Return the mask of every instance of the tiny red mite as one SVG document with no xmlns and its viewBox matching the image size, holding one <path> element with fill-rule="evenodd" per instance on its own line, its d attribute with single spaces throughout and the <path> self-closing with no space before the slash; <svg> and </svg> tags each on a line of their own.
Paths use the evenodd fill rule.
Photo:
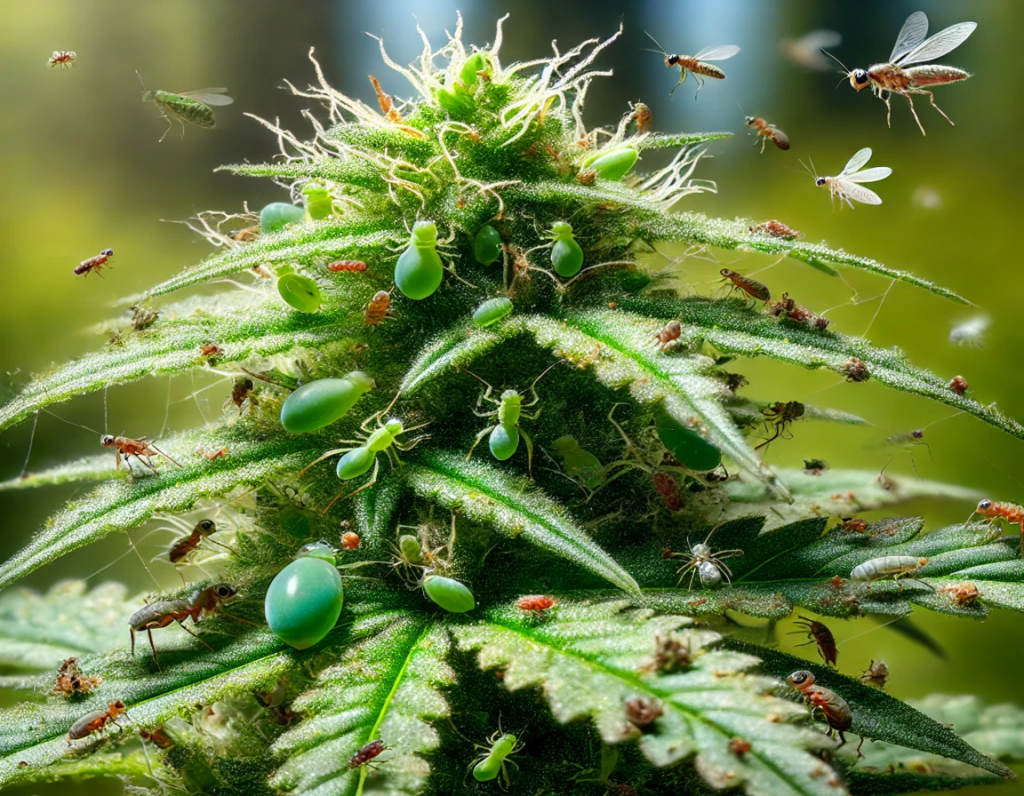
<svg viewBox="0 0 1024 796">
<path fill-rule="evenodd" d="M 387 291 L 378 291 L 371 299 L 365 311 L 364 320 L 367 325 L 375 326 L 379 324 L 387 317 L 392 317 L 389 311 L 391 300 L 391 294 Z"/>
<path fill-rule="evenodd" d="M 107 265 L 109 259 L 114 255 L 114 251 L 108 248 L 103 250 L 97 255 L 83 261 L 73 269 L 75 275 L 86 275 L 93 272 L 99 274 L 102 269 Z"/>
<path fill-rule="evenodd" d="M 732 282 L 734 286 L 758 301 L 768 302 L 771 298 L 771 294 L 767 286 L 760 282 L 751 278 L 742 275 L 732 270 L 723 268 L 720 271 L 721 276 Z"/>
<path fill-rule="evenodd" d="M 802 233 L 791 228 L 787 225 L 777 220 L 771 220 L 766 222 L 749 227 L 748 231 L 752 234 L 762 234 L 781 239 L 788 240 L 794 240 L 802 237 Z"/>
<path fill-rule="evenodd" d="M 360 547 L 361 541 L 359 534 L 350 531 L 343 534 L 341 538 L 341 545 L 344 550 L 355 550 Z"/>
<path fill-rule="evenodd" d="M 543 616 L 544 612 L 557 604 L 557 600 L 552 597 L 545 595 L 527 595 L 517 599 L 516 604 L 517 608 L 523 611 L 532 613 L 538 616 Z"/>
<path fill-rule="evenodd" d="M 797 634 L 807 632 L 809 640 L 803 644 L 796 646 L 803 646 L 808 644 L 815 643 L 820 656 L 828 666 L 835 667 L 837 659 L 837 646 L 832 632 L 822 623 L 800 616 L 800 621 L 794 623 L 805 630 L 792 631 Z"/>
<path fill-rule="evenodd" d="M 968 381 L 958 374 L 950 382 L 948 386 L 953 393 L 957 395 L 964 395 L 969 388 Z"/>
<path fill-rule="evenodd" d="M 200 346 L 200 350 L 203 357 L 215 357 L 223 355 L 224 351 L 221 347 L 215 344 L 205 344 Z"/>
<path fill-rule="evenodd" d="M 355 769 L 368 763 L 390 747 L 385 746 L 382 739 L 377 739 L 365 745 L 352 755 L 348 763 L 349 769 Z"/>
<path fill-rule="evenodd" d="M 350 273 L 366 271 L 368 267 L 366 263 L 358 260 L 339 260 L 327 264 L 326 269 L 334 273 L 339 273 L 348 272 Z"/>
<path fill-rule="evenodd" d="M 788 150 L 790 147 L 790 142 L 787 135 L 776 126 L 767 122 L 761 118 L 750 116 L 745 117 L 745 124 L 756 130 L 757 134 L 761 139 L 761 152 L 764 152 L 766 141 L 770 140 L 781 150 Z"/>
<path fill-rule="evenodd" d="M 125 712 L 126 708 L 124 702 L 117 700 L 109 704 L 107 709 L 90 712 L 77 720 L 71 725 L 66 737 L 69 746 L 72 741 L 86 737 L 104 728 L 109 722 L 120 728 L 115 718 Z"/>
<path fill-rule="evenodd" d="M 742 756 L 751 750 L 752 747 L 749 741 L 739 737 L 732 737 L 729 742 L 729 750 L 734 754 L 738 756 Z"/>
<path fill-rule="evenodd" d="M 683 501 L 676 480 L 669 474 L 665 472 L 657 471 L 652 476 L 655 491 L 661 496 L 667 508 L 672 511 L 678 511 L 682 509 L 683 505 Z"/>
</svg>

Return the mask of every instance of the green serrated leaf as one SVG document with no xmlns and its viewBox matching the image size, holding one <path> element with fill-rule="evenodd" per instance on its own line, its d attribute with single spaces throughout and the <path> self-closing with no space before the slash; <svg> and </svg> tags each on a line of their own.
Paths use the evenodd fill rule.
<svg viewBox="0 0 1024 796">
<path fill-rule="evenodd" d="M 284 761 L 271 782 L 284 792 L 300 794 L 359 794 L 366 792 L 406 796 L 425 792 L 431 764 L 422 755 L 439 747 L 438 733 L 428 722 L 449 716 L 449 706 L 439 690 L 453 683 L 454 674 L 444 661 L 450 643 L 445 630 L 406 618 L 390 625 L 380 633 L 348 648 L 338 661 L 320 673 L 313 686 L 292 705 L 306 717 L 300 724 L 284 733 L 275 743 L 272 751 Z M 384 753 L 380 759 L 388 763 L 375 773 L 364 767 L 352 771 L 348 766 L 349 758 L 368 742 L 380 738 L 396 749 Z"/>
<path fill-rule="evenodd" d="M 748 673 L 758 662 L 756 657 L 714 649 L 718 636 L 708 631 L 686 630 L 675 634 L 690 651 L 694 664 L 684 673 L 656 677 L 646 674 L 657 635 L 667 636 L 687 622 L 679 617 L 654 617 L 647 611 L 629 608 L 625 601 L 561 603 L 557 615 L 533 625 L 508 611 L 490 610 L 479 624 L 452 628 L 459 647 L 476 651 L 482 669 L 504 668 L 503 684 L 512 691 L 541 685 L 555 717 L 563 723 L 592 717 L 604 742 L 613 745 L 635 740 L 651 763 L 662 768 L 693 758 L 698 772 L 713 788 L 742 787 L 747 793 L 769 796 L 796 794 L 841 794 L 845 792 L 826 765 L 805 750 L 828 746 L 828 740 L 784 721 L 801 715 L 795 705 L 765 694 L 772 682 Z M 626 720 L 626 700 L 638 697 L 654 701 L 663 711 L 643 735 Z M 729 743 L 735 738 L 748 742 L 751 749 L 741 755 L 733 752 Z"/>
<path fill-rule="evenodd" d="M 712 362 L 706 358 L 695 356 L 665 356 L 653 343 L 657 328 L 650 320 L 622 313 L 595 311 L 568 314 L 562 322 L 539 316 L 529 316 L 521 319 L 542 346 L 555 348 L 564 358 L 591 365 L 600 382 L 614 389 L 628 387 L 633 397 L 641 403 L 652 405 L 664 400 L 665 409 L 679 422 L 688 425 L 694 417 L 699 421 L 713 444 L 735 461 L 739 467 L 766 484 L 782 499 L 788 499 L 788 490 L 762 464 L 722 405 L 722 384 L 709 375 Z"/>
<path fill-rule="evenodd" d="M 202 497 L 222 495 L 239 486 L 251 486 L 262 482 L 270 474 L 288 468 L 301 469 L 309 455 L 301 453 L 308 443 L 300 439 L 277 437 L 266 441 L 239 439 L 232 443 L 230 455 L 211 462 L 206 460 L 181 467 L 164 466 L 159 475 L 141 476 L 133 481 L 121 480 L 103 485 L 90 495 L 74 502 L 58 514 L 21 550 L 0 566 L 0 589 L 38 568 L 76 549 L 96 541 L 111 533 L 128 531 L 146 521 L 157 511 L 186 511 Z M 173 454 L 174 446 L 172 440 L 161 448 Z"/>
<path fill-rule="evenodd" d="M 472 521 L 491 526 L 499 533 L 514 539 L 519 538 L 588 570 L 629 592 L 638 592 L 636 581 L 579 527 L 564 508 L 520 477 L 512 476 L 479 461 L 467 461 L 457 454 L 442 452 L 425 452 L 413 458 L 403 472 L 406 483 L 419 495 L 446 508 L 457 509 Z"/>
<path fill-rule="evenodd" d="M 980 752 L 951 730 L 908 704 L 828 668 L 778 651 L 729 639 L 725 644 L 728 648 L 760 657 L 765 671 L 783 680 L 794 670 L 809 670 L 815 675 L 817 685 L 831 689 L 842 697 L 850 706 L 853 716 L 851 732 L 869 738 L 954 759 L 991 772 L 1005 778 L 1013 778 L 1013 773 L 1006 766 Z M 795 700 L 799 696 L 796 691 L 789 689 Z"/>
</svg>

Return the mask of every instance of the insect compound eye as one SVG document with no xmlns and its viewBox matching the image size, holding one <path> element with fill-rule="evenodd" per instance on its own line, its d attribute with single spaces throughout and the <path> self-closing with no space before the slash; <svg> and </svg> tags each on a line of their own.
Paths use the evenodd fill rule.
<svg viewBox="0 0 1024 796">
<path fill-rule="evenodd" d="M 869 79 L 869 76 L 866 70 L 858 69 L 853 72 L 853 76 L 854 80 L 857 84 L 862 86 L 868 83 Z"/>
<path fill-rule="evenodd" d="M 824 177 L 818 177 L 815 181 L 815 185 L 819 187 L 825 186 L 826 182 L 826 181 Z"/>
<path fill-rule="evenodd" d="M 200 521 L 199 525 L 201 529 L 208 532 L 215 528 L 215 522 L 209 519 L 205 519 Z"/>
<path fill-rule="evenodd" d="M 747 116 L 746 118 L 745 116 L 745 124 L 749 125 L 753 124 L 755 119 L 751 116 Z"/>
<path fill-rule="evenodd" d="M 734 272 L 729 269 L 724 268 L 720 270 L 720 275 L 727 278 L 733 275 Z"/>
<path fill-rule="evenodd" d="M 667 66 L 674 66 L 678 64 L 680 59 L 678 55 L 668 55 L 665 60 Z"/>
<path fill-rule="evenodd" d="M 216 587 L 216 592 L 217 596 L 223 598 L 227 598 L 232 596 L 236 593 L 234 588 L 224 584 L 222 584 Z"/>
<path fill-rule="evenodd" d="M 977 507 L 979 511 L 984 511 L 988 510 L 992 508 L 993 504 L 991 500 L 986 499 L 979 502 Z"/>
<path fill-rule="evenodd" d="M 114 442 L 114 437 L 111 435 L 103 435 L 101 438 L 101 444 L 107 447 L 112 446 Z"/>
<path fill-rule="evenodd" d="M 923 430 L 914 430 L 912 433 L 912 437 L 915 439 L 919 439 L 923 438 Z"/>
<path fill-rule="evenodd" d="M 102 251 L 102 254 L 106 256 L 110 257 L 114 255 L 114 251 L 113 250 L 108 248 Z"/>
</svg>

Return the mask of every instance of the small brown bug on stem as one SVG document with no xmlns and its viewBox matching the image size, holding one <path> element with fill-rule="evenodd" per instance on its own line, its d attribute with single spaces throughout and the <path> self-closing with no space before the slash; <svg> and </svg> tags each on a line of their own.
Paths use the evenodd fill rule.
<svg viewBox="0 0 1024 796">
<path fill-rule="evenodd" d="M 639 728 L 647 727 L 663 714 L 663 707 L 660 700 L 642 697 L 633 697 L 626 700 L 624 708 L 627 721 Z"/>
<path fill-rule="evenodd" d="M 71 725 L 66 737 L 69 747 L 73 740 L 78 740 L 102 729 L 110 722 L 121 730 L 121 725 L 117 723 L 116 718 L 125 712 L 126 708 L 124 702 L 117 700 L 109 704 L 107 709 L 90 712 L 77 720 Z"/>
<path fill-rule="evenodd" d="M 379 324 L 386 318 L 395 316 L 390 312 L 391 298 L 390 292 L 381 290 L 374 294 L 366 308 L 364 318 L 366 325 L 375 326 Z"/>
<path fill-rule="evenodd" d="M 653 122 L 653 114 L 650 108 L 645 104 L 641 102 L 634 103 L 630 103 L 631 112 L 629 115 L 629 120 L 635 122 L 637 130 L 637 134 L 641 134 L 647 131 Z"/>
<path fill-rule="evenodd" d="M 671 320 L 655 335 L 662 352 L 666 351 L 670 344 L 679 339 L 682 331 L 680 321 Z"/>
<path fill-rule="evenodd" d="M 755 451 L 766 446 L 787 432 L 788 427 L 796 420 L 803 416 L 805 412 L 805 405 L 796 401 L 790 402 L 777 402 L 762 409 L 762 413 L 766 418 L 766 428 L 768 423 L 774 424 L 774 433 L 762 443 L 755 447 Z"/>
<path fill-rule="evenodd" d="M 963 396 L 969 388 L 969 384 L 965 378 L 957 374 L 949 383 L 948 387 L 954 394 Z"/>
<path fill-rule="evenodd" d="M 181 539 L 173 545 L 168 554 L 171 563 L 176 564 L 184 560 L 200 543 L 203 539 L 207 538 L 217 530 L 216 523 L 210 519 L 202 519 L 195 525 L 190 535 Z M 230 550 L 227 546 L 210 539 L 213 543 Z"/>
<path fill-rule="evenodd" d="M 729 269 L 724 268 L 720 270 L 721 276 L 732 283 L 736 289 L 737 288 L 756 300 L 764 302 L 768 302 L 771 298 L 770 291 L 767 286 L 760 282 L 749 277 L 746 277 L 736 272 Z"/>
<path fill-rule="evenodd" d="M 785 240 L 795 240 L 802 237 L 802 233 L 791 228 L 787 225 L 777 220 L 772 220 L 749 227 L 748 232 L 752 234 L 763 234 L 772 237 Z"/>
<path fill-rule="evenodd" d="M 107 434 L 101 437 L 101 444 L 105 447 L 115 447 L 116 469 L 120 471 L 123 456 L 126 466 L 131 472 L 130 463 L 130 457 L 134 457 L 155 473 L 159 473 L 150 460 L 152 456 L 159 455 L 166 459 L 174 465 L 178 467 L 182 466 L 152 443 L 147 441 L 146 436 L 135 439 Z"/>
<path fill-rule="evenodd" d="M 151 742 L 162 750 L 167 750 L 175 746 L 175 742 L 167 733 L 163 727 L 156 727 L 150 730 L 144 729 L 140 729 L 138 733 L 141 740 Z"/>
<path fill-rule="evenodd" d="M 359 534 L 349 531 L 342 535 L 341 540 L 341 545 L 344 550 L 355 550 L 360 547 L 361 541 Z"/>
<path fill-rule="evenodd" d="M 538 617 L 544 617 L 544 612 L 556 605 L 557 601 L 552 597 L 545 595 L 528 595 L 516 599 L 516 607 L 525 612 L 531 613 Z"/>
<path fill-rule="evenodd" d="M 872 660 L 868 669 L 859 676 L 859 681 L 863 684 L 883 690 L 886 684 L 889 674 L 889 670 L 886 664 L 880 660 L 876 662 Z"/>
<path fill-rule="evenodd" d="M 254 402 L 255 398 L 252 394 L 254 387 L 254 383 L 251 378 L 238 376 L 235 380 L 232 389 L 230 400 L 231 403 L 238 407 L 240 414 L 246 401 Z"/>
<path fill-rule="evenodd" d="M 220 356 L 224 354 L 224 350 L 219 346 L 215 344 L 205 344 L 200 346 L 200 351 L 202 356 L 208 358 L 212 358 Z"/>
<path fill-rule="evenodd" d="M 749 741 L 739 737 L 732 737 L 729 742 L 729 751 L 738 756 L 742 756 L 750 751 L 752 747 Z"/>
<path fill-rule="evenodd" d="M 771 140 L 780 150 L 788 150 L 790 147 L 790 142 L 786 134 L 773 124 L 770 124 L 760 117 L 748 116 L 745 119 L 745 124 L 753 128 L 761 140 L 761 153 L 763 154 L 767 140 Z"/>
<path fill-rule="evenodd" d="M 355 753 L 351 757 L 348 763 L 348 768 L 352 770 L 368 764 L 374 766 L 370 762 L 384 751 L 392 748 L 384 745 L 383 739 L 378 739 L 368 743 L 362 747 Z M 387 761 L 377 761 L 380 763 Z"/>
<path fill-rule="evenodd" d="M 159 317 L 159 310 L 154 309 L 143 305 L 134 305 L 129 308 L 132 312 L 131 326 L 136 331 L 141 332 L 153 325 Z"/>
<path fill-rule="evenodd" d="M 368 267 L 366 262 L 355 260 L 340 260 L 326 264 L 327 270 L 333 273 L 353 273 L 366 271 Z"/>
<path fill-rule="evenodd" d="M 814 709 L 820 710 L 829 726 L 828 734 L 831 738 L 834 730 L 840 738 L 840 747 L 846 743 L 844 732 L 852 728 L 852 713 L 848 703 L 841 697 L 830 689 L 815 685 L 816 679 L 811 671 L 802 670 L 791 673 L 786 679 L 789 685 L 803 694 Z M 862 756 L 860 750 L 864 742 L 863 736 L 857 750 L 858 757 Z"/>
<path fill-rule="evenodd" d="M 260 225 L 257 224 L 252 226 L 237 230 L 235 230 L 230 233 L 233 241 L 238 242 L 250 242 L 255 240 L 258 238 L 260 231 Z"/>
<path fill-rule="evenodd" d="M 801 634 L 806 632 L 809 640 L 796 646 L 803 646 L 814 643 L 821 658 L 827 665 L 834 668 L 837 661 L 837 646 L 833 634 L 826 625 L 803 616 L 799 616 L 800 621 L 793 623 L 805 629 L 790 632 L 790 634 Z"/>
<path fill-rule="evenodd" d="M 88 694 L 103 682 L 102 676 L 86 676 L 82 674 L 76 657 L 72 657 L 65 660 L 59 668 L 52 691 L 68 697 L 78 694 Z"/>
<path fill-rule="evenodd" d="M 93 272 L 99 274 L 103 267 L 107 266 L 108 260 L 114 255 L 114 251 L 108 248 L 103 250 L 97 255 L 83 261 L 73 269 L 75 275 L 87 275 Z"/>
<path fill-rule="evenodd" d="M 870 377 L 870 368 L 867 363 L 851 356 L 839 369 L 840 374 L 844 376 L 848 382 L 866 382 Z"/>
</svg>

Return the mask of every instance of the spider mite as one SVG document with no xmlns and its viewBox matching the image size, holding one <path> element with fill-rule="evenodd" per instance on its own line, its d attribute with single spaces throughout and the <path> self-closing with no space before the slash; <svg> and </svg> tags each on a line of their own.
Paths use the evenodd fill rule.
<svg viewBox="0 0 1024 796">
<path fill-rule="evenodd" d="M 201 355 L 205 357 L 211 358 L 223 355 L 224 351 L 221 347 L 215 344 L 205 344 L 200 346 Z"/>
<path fill-rule="evenodd" d="M 708 62 L 726 60 L 740 52 L 740 47 L 735 45 L 724 45 L 705 48 L 693 56 L 687 55 L 669 54 L 649 33 L 647 34 L 659 48 L 658 52 L 664 57 L 665 67 L 678 67 L 680 71 L 680 79 L 671 91 L 670 96 L 687 78 L 688 74 L 692 72 L 698 85 L 695 100 L 704 84 L 703 77 L 709 77 L 715 79 L 725 79 L 726 75 L 720 68 Z"/>
<path fill-rule="evenodd" d="M 670 553 L 669 558 L 682 557 L 688 562 L 676 572 L 680 575 L 679 584 L 687 572 L 691 572 L 688 588 L 692 588 L 694 576 L 699 574 L 701 585 L 705 588 L 713 588 L 719 585 L 724 577 L 727 583 L 731 582 L 732 573 L 722 559 L 743 555 L 743 551 L 739 549 L 733 549 L 714 552 L 708 543 L 717 527 L 711 530 L 703 542 L 691 546 L 688 553 Z"/>
<path fill-rule="evenodd" d="M 121 468 L 122 456 L 130 473 L 130 458 L 134 457 L 155 473 L 158 472 L 149 459 L 155 455 L 160 455 L 176 466 L 182 466 L 144 437 L 134 439 L 120 436 L 107 435 L 101 436 L 101 444 L 105 447 L 115 447 L 116 467 L 119 472 Z"/>
<path fill-rule="evenodd" d="M 971 76 L 960 68 L 934 64 L 914 66 L 943 56 L 955 49 L 971 35 L 978 25 L 973 22 L 964 22 L 949 27 L 926 39 L 928 24 L 927 16 L 920 10 L 909 16 L 903 26 L 887 63 L 877 63 L 866 69 L 847 70 L 850 85 L 858 92 L 870 86 L 874 95 L 883 100 L 887 108 L 887 124 L 891 127 L 891 94 L 905 96 L 922 135 L 926 133 L 913 105 L 912 94 L 927 95 L 931 104 L 952 126 L 952 121 L 936 104 L 933 93 L 925 88 L 964 80 Z"/>
<path fill-rule="evenodd" d="M 661 351 L 666 351 L 669 346 L 681 336 L 681 325 L 677 320 L 672 320 L 667 323 L 655 336 L 660 346 Z"/>
<path fill-rule="evenodd" d="M 58 66 L 62 69 L 66 69 L 75 66 L 74 62 L 77 58 L 76 52 L 72 51 L 54 51 L 48 62 L 51 67 Z"/>
<path fill-rule="evenodd" d="M 353 273 L 366 271 L 368 267 L 366 263 L 358 260 L 340 260 L 326 264 L 327 270 L 333 273 Z"/>
<path fill-rule="evenodd" d="M 787 135 L 776 126 L 767 122 L 761 118 L 748 115 L 745 119 L 745 124 L 756 130 L 757 134 L 761 139 L 761 153 L 765 152 L 764 151 L 767 140 L 771 140 L 780 150 L 788 150 L 791 146 Z"/>
<path fill-rule="evenodd" d="M 794 631 L 790 634 L 800 634 L 806 632 L 809 640 L 803 644 L 797 645 L 801 647 L 815 642 L 820 657 L 827 665 L 834 668 L 837 660 L 837 646 L 833 634 L 826 625 L 803 616 L 799 616 L 800 621 L 794 622 L 805 629 Z"/>
<path fill-rule="evenodd" d="M 66 737 L 69 747 L 73 740 L 77 740 L 88 736 L 102 729 L 109 723 L 119 727 L 116 718 L 125 712 L 126 708 L 124 702 L 117 700 L 109 704 L 107 709 L 90 712 L 77 720 L 71 725 Z"/>
<path fill-rule="evenodd" d="M 959 396 L 964 395 L 969 388 L 969 384 L 965 378 L 957 374 L 949 383 L 948 388 L 955 394 Z"/>
<path fill-rule="evenodd" d="M 752 234 L 761 234 L 780 239 L 787 240 L 795 240 L 802 237 L 802 233 L 791 228 L 787 225 L 777 220 L 772 220 L 749 227 L 748 232 Z"/>
<path fill-rule="evenodd" d="M 839 373 L 844 376 L 848 382 L 864 382 L 870 379 L 870 368 L 867 363 L 857 358 L 851 357 L 839 367 Z"/>
<path fill-rule="evenodd" d="M 841 524 L 843 534 L 854 533 L 859 533 L 866 532 L 868 528 L 868 524 L 866 520 L 854 517 L 849 518 L 845 518 Z"/>
<path fill-rule="evenodd" d="M 889 674 L 889 670 L 886 664 L 880 660 L 876 662 L 872 660 L 868 669 L 860 675 L 859 681 L 863 684 L 883 690 L 887 682 Z"/>
<path fill-rule="evenodd" d="M 374 765 L 369 763 L 387 749 L 391 749 L 391 747 L 385 746 L 382 738 L 369 742 L 352 755 L 348 763 L 348 769 L 355 769 L 367 764 Z"/>
<path fill-rule="evenodd" d="M 746 277 L 736 272 L 729 269 L 724 268 L 720 270 L 721 276 L 732 283 L 736 289 L 737 288 L 756 300 L 764 302 L 768 302 L 771 298 L 770 292 L 767 286 L 760 282 L 749 277 Z"/>
<path fill-rule="evenodd" d="M 659 471 L 652 473 L 652 479 L 655 490 L 662 498 L 667 508 L 671 511 L 678 511 L 682 509 L 683 503 L 678 484 L 674 478 L 668 473 Z"/>
<path fill-rule="evenodd" d="M 531 613 L 538 617 L 543 617 L 546 611 L 557 604 L 557 600 L 552 597 L 545 595 L 528 595 L 516 599 L 516 607 L 525 612 Z"/>
<path fill-rule="evenodd" d="M 359 534 L 349 531 L 342 535 L 341 540 L 341 545 L 344 550 L 355 550 L 360 547 L 361 541 Z"/>
<path fill-rule="evenodd" d="M 221 609 L 220 603 L 235 596 L 238 590 L 228 584 L 218 584 L 193 592 L 188 599 L 158 601 L 144 606 L 131 615 L 129 622 L 131 638 L 131 653 L 134 658 L 135 639 L 136 633 L 146 630 L 157 669 L 161 671 L 151 630 L 166 627 L 175 622 L 209 649 L 213 651 L 209 644 L 184 625 L 184 621 L 190 617 L 195 625 L 204 612 L 208 614 L 218 612 L 242 622 L 253 624 L 248 621 L 227 613 Z"/>
<path fill-rule="evenodd" d="M 1018 524 L 1022 533 L 1022 555 L 1024 555 L 1024 507 L 1006 502 L 994 502 L 988 499 L 984 499 L 977 504 L 976 513 L 992 521 L 999 519 L 1005 520 L 1010 524 Z"/>
<path fill-rule="evenodd" d="M 840 738 L 840 747 L 846 743 L 844 732 L 852 727 L 852 714 L 849 704 L 841 697 L 830 689 L 815 685 L 816 678 L 810 671 L 800 670 L 789 675 L 786 680 L 791 687 L 801 692 L 812 706 L 812 712 L 819 709 L 829 726 L 828 734 L 831 738 L 834 730 Z M 862 756 L 860 750 L 864 740 L 863 736 L 857 750 L 858 756 Z"/>
<path fill-rule="evenodd" d="M 770 423 L 774 424 L 774 434 L 754 448 L 755 450 L 766 447 L 772 442 L 782 436 L 793 422 L 803 416 L 805 412 L 805 405 L 796 401 L 789 402 L 777 402 L 762 409 L 762 413 L 766 418 L 766 425 Z"/>
<path fill-rule="evenodd" d="M 107 265 L 109 259 L 114 255 L 114 251 L 108 248 L 103 250 L 97 255 L 82 261 L 79 265 L 74 268 L 74 274 L 79 275 L 88 274 L 94 272 L 98 274 Z"/>
<path fill-rule="evenodd" d="M 217 530 L 216 523 L 210 519 L 202 519 L 195 525 L 190 535 L 181 539 L 173 545 L 168 554 L 171 563 L 176 564 L 185 559 L 200 543 L 203 539 L 208 537 Z M 211 539 L 210 541 L 221 546 L 227 547 Z"/>
<path fill-rule="evenodd" d="M 955 582 L 945 584 L 937 590 L 937 593 L 942 594 L 948 597 L 959 606 L 963 606 L 972 604 L 981 596 L 981 592 L 975 584 L 970 582 Z"/>
<path fill-rule="evenodd" d="M 88 694 L 103 682 L 102 676 L 86 676 L 82 674 L 76 657 L 72 657 L 65 660 L 59 668 L 52 691 L 68 697 L 78 694 Z"/>
<path fill-rule="evenodd" d="M 364 320 L 366 325 L 375 326 L 379 324 L 387 317 L 394 317 L 390 311 L 391 299 L 390 291 L 378 291 L 373 296 L 365 309 Z"/>
</svg>

